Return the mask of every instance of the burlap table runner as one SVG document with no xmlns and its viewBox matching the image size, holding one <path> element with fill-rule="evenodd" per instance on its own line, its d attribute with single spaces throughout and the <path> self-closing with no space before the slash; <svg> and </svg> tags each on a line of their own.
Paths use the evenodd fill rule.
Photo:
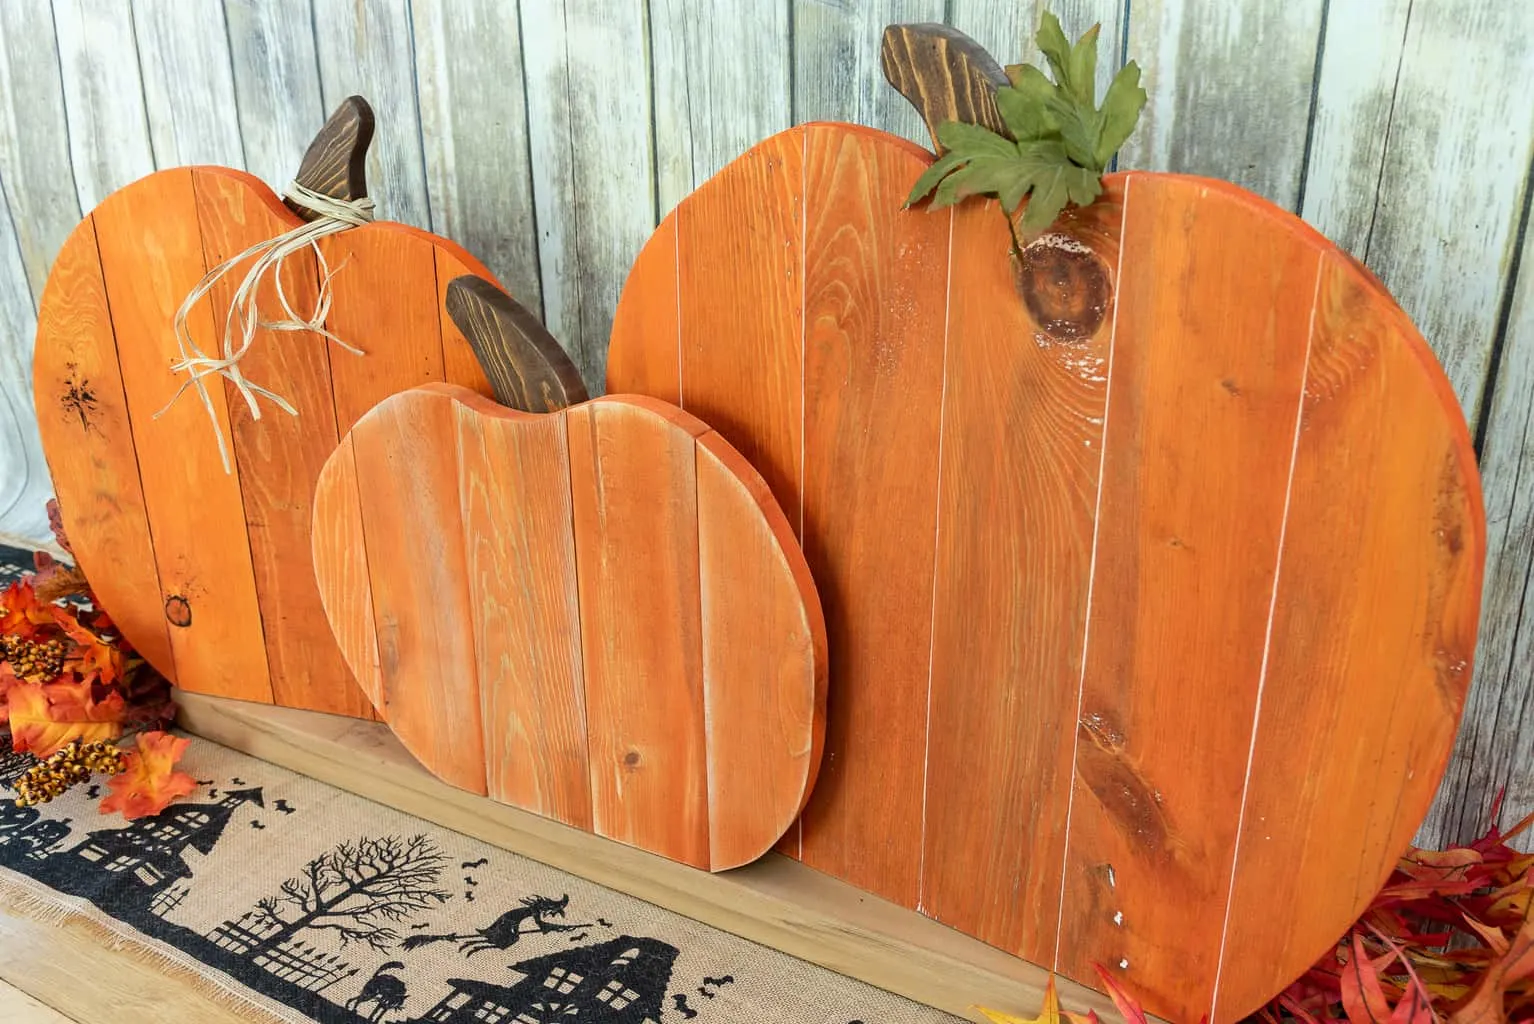
<svg viewBox="0 0 1534 1024">
<path fill-rule="evenodd" d="M 734 1024 L 928 1024 L 953 1018 L 586 881 L 197 738 L 181 765 L 199 781 L 198 789 L 159 815 L 132 823 L 96 812 L 102 787 L 82 787 L 41 808 L 17 809 L 0 788 L 0 889 L 21 890 L 41 913 L 86 915 L 126 940 L 193 971 L 229 999 L 287 1021 L 462 1024 Z M 0 754 L 0 782 L 8 784 L 24 767 L 23 757 Z"/>
</svg>

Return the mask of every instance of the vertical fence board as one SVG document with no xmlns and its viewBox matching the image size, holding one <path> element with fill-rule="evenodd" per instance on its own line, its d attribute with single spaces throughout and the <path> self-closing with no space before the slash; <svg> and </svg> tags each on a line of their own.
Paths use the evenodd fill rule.
<svg viewBox="0 0 1534 1024">
<path fill-rule="evenodd" d="M 244 158 L 236 109 L 229 44 L 222 7 L 210 3 L 184 4 L 174 0 L 133 0 L 132 11 L 151 143 L 157 168 L 204 163 L 244 168 Z"/>
<path fill-rule="evenodd" d="M 843 121 L 866 125 L 894 133 L 929 148 L 932 143 L 916 109 L 885 82 L 880 66 L 880 43 L 884 27 L 896 23 L 940 22 L 944 19 L 944 0 L 884 0 L 856 5 L 827 4 L 813 0 L 794 0 L 793 68 L 794 72 L 794 122 Z"/>
<path fill-rule="evenodd" d="M 320 78 L 312 27 L 312 0 L 225 0 L 224 6 L 233 70 L 234 92 L 247 169 L 279 191 L 293 177 L 308 143 L 328 113 L 322 100 Z"/>
<path fill-rule="evenodd" d="M 1120 166 L 1191 173 L 1229 179 L 1291 209 L 1300 193 L 1315 57 L 1325 0 L 1137 0 L 1131 6 L 1127 53 L 1144 68 L 1149 100 L 1138 129 L 1121 154 Z"/>
<path fill-rule="evenodd" d="M 636 4 L 613 4 L 606 0 L 528 0 L 523 9 L 524 54 L 528 87 L 528 115 L 545 323 L 571 354 L 593 395 L 603 392 L 607 344 L 619 292 L 631 264 L 655 225 L 654 190 L 643 9 Z"/>
<path fill-rule="evenodd" d="M 0 174 L 23 267 L 26 287 L 13 291 L 9 281 L 0 295 L 0 305 L 35 306 L 56 253 L 80 219 L 80 209 L 71 168 L 57 48 L 52 15 L 47 0 L 24 0 L 0 5 Z M 30 330 L 24 336 L 24 356 L 31 351 Z"/>
<path fill-rule="evenodd" d="M 35 318 L 19 245 L 13 229 L 14 215 L 8 204 L 9 181 L 0 183 L 0 237 L 0 428 L 0 542 L 19 543 L 48 538 L 45 504 L 52 491 L 42 451 L 30 384 L 30 367 Z"/>
<path fill-rule="evenodd" d="M 951 24 L 978 40 L 1002 66 L 1026 61 L 1044 66 L 1044 59 L 1033 40 L 1043 14 L 1047 9 L 1057 15 L 1067 36 L 1073 41 L 1094 24 L 1101 24 L 1098 47 L 1097 90 L 1100 97 L 1121 65 L 1123 23 L 1125 0 L 1014 0 L 1007 2 L 992 0 L 953 0 Z M 1147 62 L 1142 57 L 1139 62 L 1143 68 Z"/>
<path fill-rule="evenodd" d="M 361 94 L 379 112 L 377 129 L 367 160 L 368 191 L 378 204 L 379 217 L 426 228 L 430 226 L 421 132 L 415 90 L 413 46 L 408 0 L 314 0 L 314 32 L 325 110 L 331 110 L 350 94 Z"/>
<path fill-rule="evenodd" d="M 412 8 L 417 65 L 416 76 L 425 153 L 426 181 L 433 229 L 457 241 L 478 256 L 520 302 L 533 310 L 541 309 L 541 287 L 538 275 L 536 226 L 534 218 L 521 35 L 517 6 L 493 0 L 460 0 L 454 3 L 415 3 Z"/>
<path fill-rule="evenodd" d="M 695 0 L 649 0 L 659 212 L 663 216 L 696 187 L 756 143 L 788 127 L 792 120 L 792 54 L 789 4 L 780 0 L 718 0 L 710 4 Z"/>
<path fill-rule="evenodd" d="M 155 167 L 146 114 L 131 11 L 127 6 L 107 0 L 56 0 L 53 10 L 58 44 L 70 152 L 80 209 L 88 211 L 110 192 L 153 171 Z"/>
</svg>

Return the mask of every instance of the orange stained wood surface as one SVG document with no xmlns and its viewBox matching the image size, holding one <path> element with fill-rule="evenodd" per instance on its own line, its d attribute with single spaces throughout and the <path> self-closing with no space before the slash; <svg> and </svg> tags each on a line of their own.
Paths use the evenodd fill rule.
<svg viewBox="0 0 1534 1024">
<path fill-rule="evenodd" d="M 207 410 L 192 389 L 160 414 L 187 377 L 169 369 L 180 354 L 172 328 L 176 310 L 212 266 L 301 223 L 266 186 L 246 173 L 200 166 L 158 172 L 108 196 L 67 239 L 43 295 L 34 360 L 34 394 L 43 441 L 72 547 L 106 609 L 150 663 L 187 690 L 368 718 L 373 708 L 348 671 L 324 618 L 310 563 L 311 502 L 315 479 L 342 434 L 372 403 L 405 386 L 445 379 L 490 393 L 467 343 L 440 313 L 438 274 L 487 273 L 479 263 L 454 244 L 413 228 L 380 222 L 323 240 L 335 276 L 328 329 L 367 354 L 358 357 L 312 333 L 261 330 L 240 366 L 243 375 L 287 398 L 299 412 L 295 418 L 262 399 L 258 419 L 231 385 L 209 377 L 207 392 L 231 452 L 234 472 L 226 475 Z M 187 322 L 193 339 L 207 353 L 220 350 L 231 297 L 249 263 L 238 266 L 193 307 Z M 283 290 L 296 312 L 308 314 L 319 291 L 319 268 L 311 250 L 291 256 L 280 270 Z M 275 281 L 269 277 L 257 293 L 262 317 L 281 318 Z"/>
<path fill-rule="evenodd" d="M 727 167 L 675 209 L 639 256 L 618 305 L 608 390 L 648 392 L 705 415 L 739 451 L 766 453 L 773 492 L 798 529 L 827 610 L 831 662 L 824 769 L 798 828 L 778 848 L 836 876 L 1089 985 L 1100 962 L 1167 1019 L 1238 1021 L 1324 953 L 1383 882 L 1425 811 L 1448 755 L 1469 677 L 1485 541 L 1478 480 L 1465 422 L 1427 346 L 1375 279 L 1294 217 L 1235 187 L 1202 179 L 1136 172 L 1108 177 L 1099 202 L 1074 209 L 1016 258 L 995 203 L 971 199 L 953 210 L 901 209 L 931 155 L 894 137 L 846 125 L 810 125 L 786 131 Z M 736 285 L 740 263 L 761 259 L 774 275 Z M 799 167 L 799 183 L 768 173 Z"/>
<path fill-rule="evenodd" d="M 752 466 L 701 421 L 664 402 L 632 396 L 601 399 L 542 416 L 509 411 L 465 388 L 440 383 L 395 395 L 361 417 L 319 476 L 312 542 L 320 594 L 343 653 L 361 678 L 376 678 L 379 714 L 423 765 L 453 784 L 703 869 L 721 870 L 754 860 L 773 845 L 799 814 L 813 784 L 824 732 L 826 641 L 818 599 L 789 522 Z"/>
</svg>

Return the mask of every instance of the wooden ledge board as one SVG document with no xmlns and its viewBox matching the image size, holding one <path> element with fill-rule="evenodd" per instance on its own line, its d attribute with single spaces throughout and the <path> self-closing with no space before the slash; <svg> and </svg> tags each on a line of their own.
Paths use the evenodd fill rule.
<svg viewBox="0 0 1534 1024">
<path fill-rule="evenodd" d="M 975 1006 L 1031 1016 L 1040 1010 L 1047 971 L 776 853 L 746 867 L 710 874 L 460 790 L 436 779 L 415 761 L 382 723 L 180 692 L 179 724 L 189 732 L 524 856 L 899 995 L 974 1021 L 984 1021 Z M 1056 981 L 1063 1006 L 1076 1012 L 1095 1010 L 1103 1022 L 1123 1020 L 1106 997 L 1062 977 Z"/>
</svg>

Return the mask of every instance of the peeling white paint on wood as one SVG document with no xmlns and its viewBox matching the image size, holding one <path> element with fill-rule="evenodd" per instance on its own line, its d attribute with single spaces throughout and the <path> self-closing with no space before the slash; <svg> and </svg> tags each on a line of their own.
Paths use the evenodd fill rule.
<svg viewBox="0 0 1534 1024">
<path fill-rule="evenodd" d="M 319 68 L 311 22 L 311 0 L 225 0 L 224 9 L 229 38 L 237 115 L 247 169 L 279 192 L 294 176 L 307 145 L 330 113 L 322 99 Z"/>
<path fill-rule="evenodd" d="M 235 107 L 231 60 L 222 6 L 208 3 L 187 5 L 174 0 L 133 0 L 132 9 L 151 144 L 157 168 L 203 163 L 244 167 L 244 154 Z M 198 89 L 187 89 L 188 82 L 198 82 Z"/>
</svg>

